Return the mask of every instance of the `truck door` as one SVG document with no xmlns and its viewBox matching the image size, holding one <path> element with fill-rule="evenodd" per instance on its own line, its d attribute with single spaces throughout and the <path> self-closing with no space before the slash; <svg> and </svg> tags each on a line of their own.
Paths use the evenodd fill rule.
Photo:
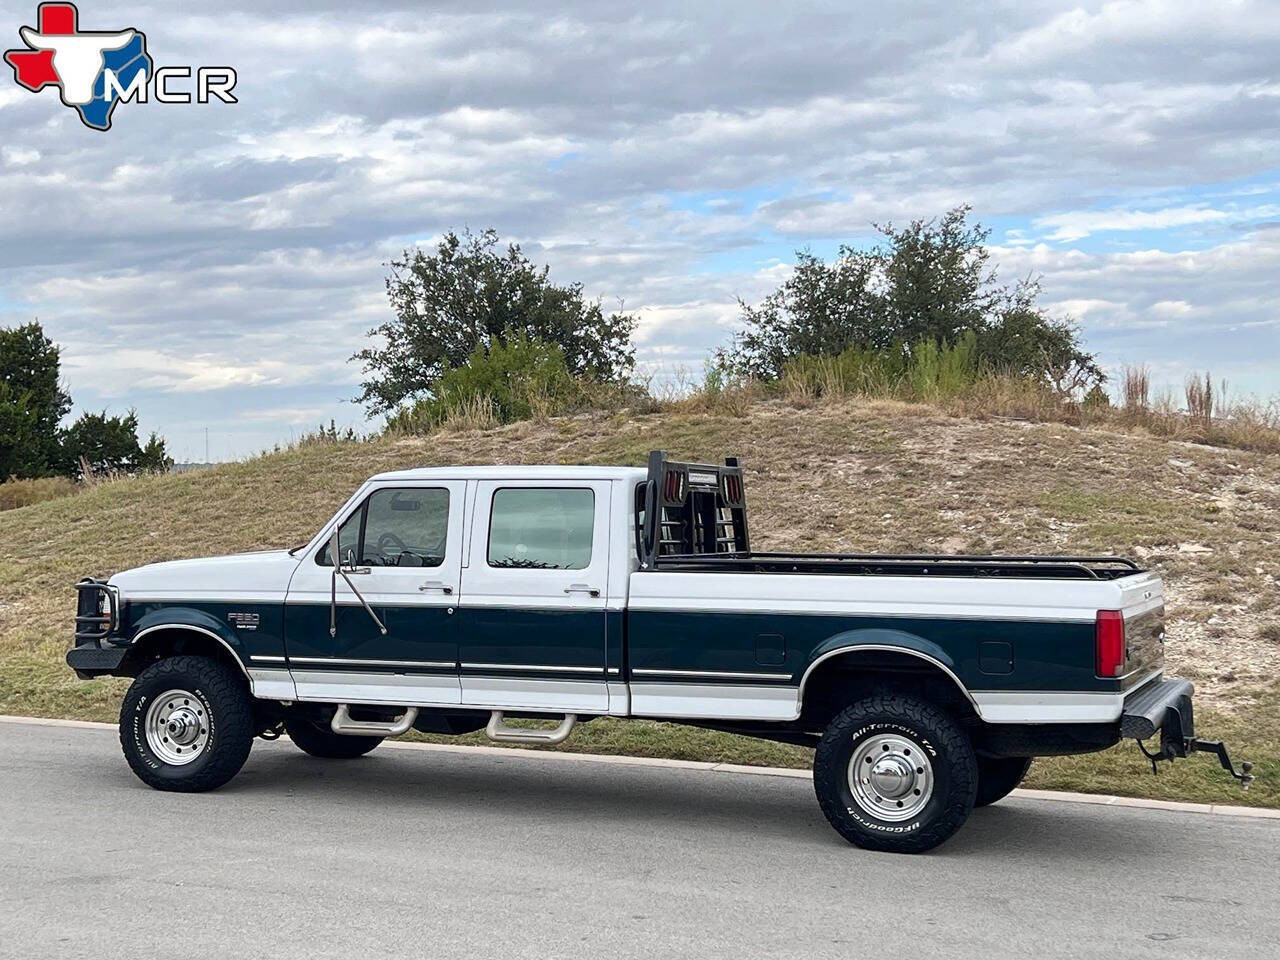
<svg viewBox="0 0 1280 960">
<path fill-rule="evenodd" d="M 594 713 L 608 712 L 608 693 L 605 671 L 606 610 L 611 484 L 607 481 L 512 480 L 478 483 L 468 561 L 463 570 L 458 629 L 463 705 L 479 707 Z"/>
<path fill-rule="evenodd" d="M 455 614 L 461 571 L 466 481 L 408 481 L 374 489 L 339 522 L 339 548 L 344 572 L 360 596 L 339 575 L 334 606 L 333 558 L 328 538 L 303 561 L 290 584 L 285 607 L 286 657 L 301 699 L 354 703 L 439 704 L 457 705 L 461 698 L 457 667 L 457 633 Z"/>
</svg>

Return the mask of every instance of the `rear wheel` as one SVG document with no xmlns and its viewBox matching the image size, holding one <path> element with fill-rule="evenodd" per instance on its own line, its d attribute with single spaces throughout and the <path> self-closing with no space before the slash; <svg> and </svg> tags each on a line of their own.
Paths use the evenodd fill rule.
<svg viewBox="0 0 1280 960">
<path fill-rule="evenodd" d="M 978 789 L 974 807 L 983 807 L 994 803 L 1002 799 L 1021 783 L 1032 762 L 1031 758 L 978 758 Z"/>
<path fill-rule="evenodd" d="M 907 853 L 924 852 L 944 842 L 964 823 L 972 809 L 978 782 L 977 762 L 969 740 L 954 719 L 934 705 L 906 696 L 883 694 L 863 699 L 846 708 L 831 722 L 817 748 L 814 765 L 814 786 L 821 808 L 832 826 L 851 843 L 867 849 Z"/>
<path fill-rule="evenodd" d="M 122 749 L 131 768 L 140 779 L 155 789 L 185 792 L 202 792 L 220 787 L 237 774 L 249 755 L 255 731 L 251 697 L 242 676 L 225 664 L 200 656 L 177 656 L 156 662 L 141 672 L 126 693 L 121 708 L 119 733 Z"/>
<path fill-rule="evenodd" d="M 365 755 L 377 747 L 385 738 L 372 736 L 354 736 L 334 733 L 326 726 L 304 719 L 289 718 L 285 720 L 285 730 L 295 745 L 310 755 L 326 759 L 352 759 Z"/>
</svg>

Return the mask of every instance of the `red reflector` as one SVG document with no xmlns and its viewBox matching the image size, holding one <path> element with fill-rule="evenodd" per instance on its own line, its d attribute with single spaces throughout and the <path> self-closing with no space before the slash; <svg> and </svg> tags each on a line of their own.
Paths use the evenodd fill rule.
<svg viewBox="0 0 1280 960">
<path fill-rule="evenodd" d="M 1125 661 L 1125 627 L 1123 615 L 1120 611 L 1108 610 L 1097 611 L 1095 635 L 1096 643 L 1096 672 L 1099 677 L 1117 677 Z"/>
</svg>

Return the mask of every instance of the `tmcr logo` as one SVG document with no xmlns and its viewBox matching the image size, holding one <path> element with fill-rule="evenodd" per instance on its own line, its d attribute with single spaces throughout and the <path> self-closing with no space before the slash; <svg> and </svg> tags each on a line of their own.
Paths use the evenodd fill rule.
<svg viewBox="0 0 1280 960">
<path fill-rule="evenodd" d="M 109 130 L 113 112 L 119 102 L 148 103 L 150 93 L 159 103 L 191 103 L 194 97 L 189 90 L 173 89 L 172 81 L 192 78 L 193 67 L 173 66 L 154 68 L 143 31 L 132 28 L 110 31 L 83 31 L 78 28 L 79 12 L 72 2 L 47 2 L 37 6 L 37 27 L 22 26 L 18 32 L 26 47 L 6 51 L 3 58 L 13 69 L 17 83 L 35 93 L 47 86 L 57 86 L 63 104 L 76 110 L 85 125 L 97 130 Z M 213 98 L 225 103 L 237 103 L 232 91 L 237 81 L 236 70 L 224 66 L 195 68 L 195 102 L 208 103 Z"/>
</svg>

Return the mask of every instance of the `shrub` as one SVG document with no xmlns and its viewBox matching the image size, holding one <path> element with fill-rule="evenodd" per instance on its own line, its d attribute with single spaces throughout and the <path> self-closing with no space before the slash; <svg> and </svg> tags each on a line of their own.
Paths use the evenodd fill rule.
<svg viewBox="0 0 1280 960">
<path fill-rule="evenodd" d="M 69 478 L 60 476 L 39 478 L 15 479 L 0 483 L 0 511 L 18 508 L 49 500 L 71 495 L 79 492 L 79 486 Z"/>
<path fill-rule="evenodd" d="M 384 413 L 421 398 L 439 398 L 445 388 L 442 379 L 450 369 L 470 364 L 477 352 L 521 337 L 559 347 L 562 363 L 575 376 L 601 382 L 626 380 L 635 362 L 631 338 L 637 318 L 620 310 L 606 314 L 600 302 L 587 299 L 579 282 L 562 286 L 551 283 L 548 267 L 533 264 L 514 243 L 501 250 L 497 233 L 491 229 L 478 234 L 447 232 L 432 254 L 420 249 L 406 250 L 400 259 L 392 261 L 385 287 L 395 316 L 369 332 L 381 344 L 364 348 L 352 358 L 362 361 L 365 376 L 358 402 L 365 403 L 373 413 Z"/>
<path fill-rule="evenodd" d="M 1105 378 L 1094 357 L 1082 349 L 1077 326 L 1068 319 L 1052 317 L 1036 303 L 1041 290 L 1033 277 L 1011 287 L 998 284 L 986 243 L 989 232 L 979 224 L 968 224 L 969 208 L 961 206 L 934 220 L 916 220 L 903 229 L 879 225 L 883 243 L 865 251 L 845 245 L 831 264 L 806 251 L 798 251 L 795 269 L 780 287 L 756 305 L 740 302 L 741 328 L 726 347 L 716 351 L 716 364 L 732 373 L 765 381 L 781 380 L 789 366 L 804 356 L 846 358 L 855 349 L 860 376 L 869 353 L 873 370 L 906 358 L 916 391 L 924 397 L 947 395 L 975 378 L 978 367 L 1042 381 L 1064 397 L 1075 398 Z M 803 379 L 787 392 L 810 386 L 819 369 L 801 362 Z M 932 365 L 942 361 L 959 365 L 945 370 Z M 961 353 L 943 352 L 963 342 Z"/>
<path fill-rule="evenodd" d="M 63 455 L 75 466 L 82 480 L 94 476 L 165 472 L 172 467 L 173 462 L 166 452 L 164 441 L 154 431 L 145 446 L 139 444 L 137 415 L 132 409 L 124 416 L 108 416 L 105 410 L 100 414 L 84 413 L 63 434 Z"/>
<path fill-rule="evenodd" d="M 1131 415 L 1140 415 L 1148 412 L 1150 405 L 1150 370 L 1144 365 L 1140 366 L 1126 366 L 1123 371 L 1122 388 L 1122 398 L 1124 411 Z"/>
<path fill-rule="evenodd" d="M 956 396 L 976 383 L 984 369 L 979 359 L 976 334 L 967 332 L 950 345 L 926 338 L 907 348 L 897 343 L 884 351 L 853 346 L 834 356 L 801 355 L 785 362 L 779 382 L 780 393 L 793 401 L 809 397 L 888 396 L 906 400 L 924 401 Z"/>
<path fill-rule="evenodd" d="M 446 422 L 481 426 L 565 414 L 580 405 L 588 398 L 590 381 L 579 383 L 570 372 L 563 352 L 558 346 L 538 342 L 519 335 L 508 341 L 495 340 L 489 347 L 477 347 L 462 365 L 446 371 L 439 379 L 431 397 L 419 401 L 389 418 L 387 426 L 392 432 L 427 433 Z"/>
</svg>

